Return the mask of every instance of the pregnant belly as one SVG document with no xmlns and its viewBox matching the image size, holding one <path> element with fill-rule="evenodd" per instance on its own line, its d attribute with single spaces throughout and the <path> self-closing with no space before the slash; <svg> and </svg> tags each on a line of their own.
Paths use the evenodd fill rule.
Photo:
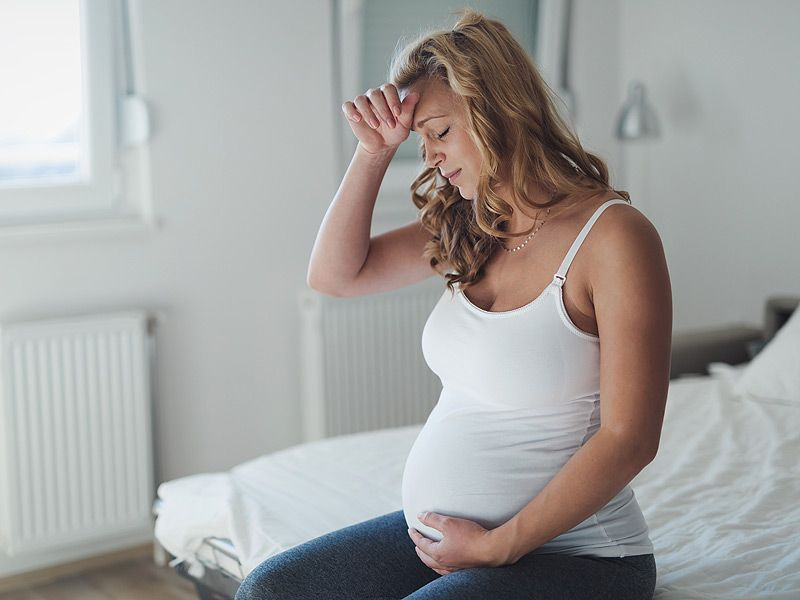
<svg viewBox="0 0 800 600">
<path fill-rule="evenodd" d="M 438 404 L 415 441 L 406 460 L 402 481 L 402 505 L 407 524 L 432 539 L 439 541 L 442 533 L 418 521 L 417 514 L 426 511 L 473 520 L 489 530 L 498 527 L 511 518 L 532 500 L 577 449 L 579 442 L 562 439 L 554 446 L 552 437 L 545 442 L 516 414 L 493 414 L 465 409 L 438 410 Z"/>
</svg>

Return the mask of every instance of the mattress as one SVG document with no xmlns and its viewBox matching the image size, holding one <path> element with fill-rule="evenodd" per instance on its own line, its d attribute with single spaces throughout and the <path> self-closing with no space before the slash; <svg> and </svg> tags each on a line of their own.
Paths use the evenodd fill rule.
<svg viewBox="0 0 800 600">
<path fill-rule="evenodd" d="M 731 395 L 729 386 L 741 368 L 714 363 L 710 375 L 671 380 L 659 454 L 631 483 L 650 528 L 658 570 L 656 599 L 704 600 L 709 598 L 791 600 L 800 598 L 800 485 L 797 462 L 800 451 L 800 406 Z M 400 486 L 405 459 L 422 425 L 417 425 L 325 439 L 284 449 L 238 465 L 228 472 L 201 474 L 165 482 L 157 489 L 161 504 L 154 534 L 168 551 L 201 572 L 204 567 L 198 554 L 211 538 L 218 538 L 234 549 L 244 576 L 268 557 L 320 535 L 401 508 Z"/>
</svg>

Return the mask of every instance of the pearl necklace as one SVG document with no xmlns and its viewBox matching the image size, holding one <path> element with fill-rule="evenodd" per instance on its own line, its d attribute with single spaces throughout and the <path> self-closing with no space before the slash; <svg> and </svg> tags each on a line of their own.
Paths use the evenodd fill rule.
<svg viewBox="0 0 800 600">
<path fill-rule="evenodd" d="M 503 249 L 507 252 L 515 252 L 519 250 L 525 246 L 528 242 L 538 231 L 545 223 L 550 212 L 550 207 L 548 207 L 545 217 L 541 224 L 537 227 L 528 235 L 523 243 L 511 249 L 505 247 L 505 245 L 501 243 Z M 538 220 L 538 214 L 536 220 L 534 221 Z"/>
</svg>

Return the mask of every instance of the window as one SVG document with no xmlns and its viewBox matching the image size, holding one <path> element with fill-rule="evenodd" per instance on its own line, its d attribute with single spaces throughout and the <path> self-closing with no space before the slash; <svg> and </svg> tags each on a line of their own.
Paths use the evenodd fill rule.
<svg viewBox="0 0 800 600">
<path fill-rule="evenodd" d="M 81 64 L 81 35 L 79 3 L 74 0 L 66 2 L 50 2 L 43 5 L 10 1 L 4 5 L 4 17 L 0 22 L 0 70 L 7 93 L 0 96 L 0 139 L 0 185 L 7 187 L 65 182 L 69 183 L 85 180 L 87 160 L 83 131 L 84 124 Z M 48 18 L 38 18 L 43 6 Z"/>
<path fill-rule="evenodd" d="M 130 75 L 117 67 L 127 62 L 120 56 L 126 53 L 126 0 L 4 0 L 0 5 L 0 79 L 3 83 L 3 92 L 0 96 L 0 232 L 20 226 L 121 219 L 145 216 L 143 187 L 135 182 L 142 172 L 143 149 L 126 146 L 121 142 L 129 136 L 118 124 L 131 121 L 122 111 L 132 105 L 124 94 Z"/>
</svg>

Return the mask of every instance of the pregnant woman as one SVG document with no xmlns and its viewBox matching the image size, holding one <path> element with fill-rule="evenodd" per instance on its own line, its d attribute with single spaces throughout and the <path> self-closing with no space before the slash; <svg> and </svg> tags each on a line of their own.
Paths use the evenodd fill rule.
<svg viewBox="0 0 800 600">
<path fill-rule="evenodd" d="M 447 285 L 421 333 L 424 358 L 443 383 L 442 393 L 407 457 L 402 483 L 402 510 L 334 531 L 269 558 L 246 577 L 236 599 L 599 599 L 652 599 L 657 571 L 647 527 L 629 482 L 656 455 L 668 389 L 672 320 L 671 285 L 661 241 L 653 225 L 630 202 L 628 193 L 611 188 L 606 163 L 585 149 L 554 107 L 556 101 L 528 55 L 502 24 L 468 9 L 452 29 L 427 34 L 398 52 L 391 65 L 390 82 L 342 104 L 343 112 L 359 144 L 321 227 L 311 257 L 308 281 L 313 288 L 333 296 L 356 296 L 396 289 L 438 274 Z M 375 199 L 389 162 L 411 130 L 419 136 L 424 168 L 410 187 L 419 218 L 408 225 L 370 238 Z"/>
</svg>

